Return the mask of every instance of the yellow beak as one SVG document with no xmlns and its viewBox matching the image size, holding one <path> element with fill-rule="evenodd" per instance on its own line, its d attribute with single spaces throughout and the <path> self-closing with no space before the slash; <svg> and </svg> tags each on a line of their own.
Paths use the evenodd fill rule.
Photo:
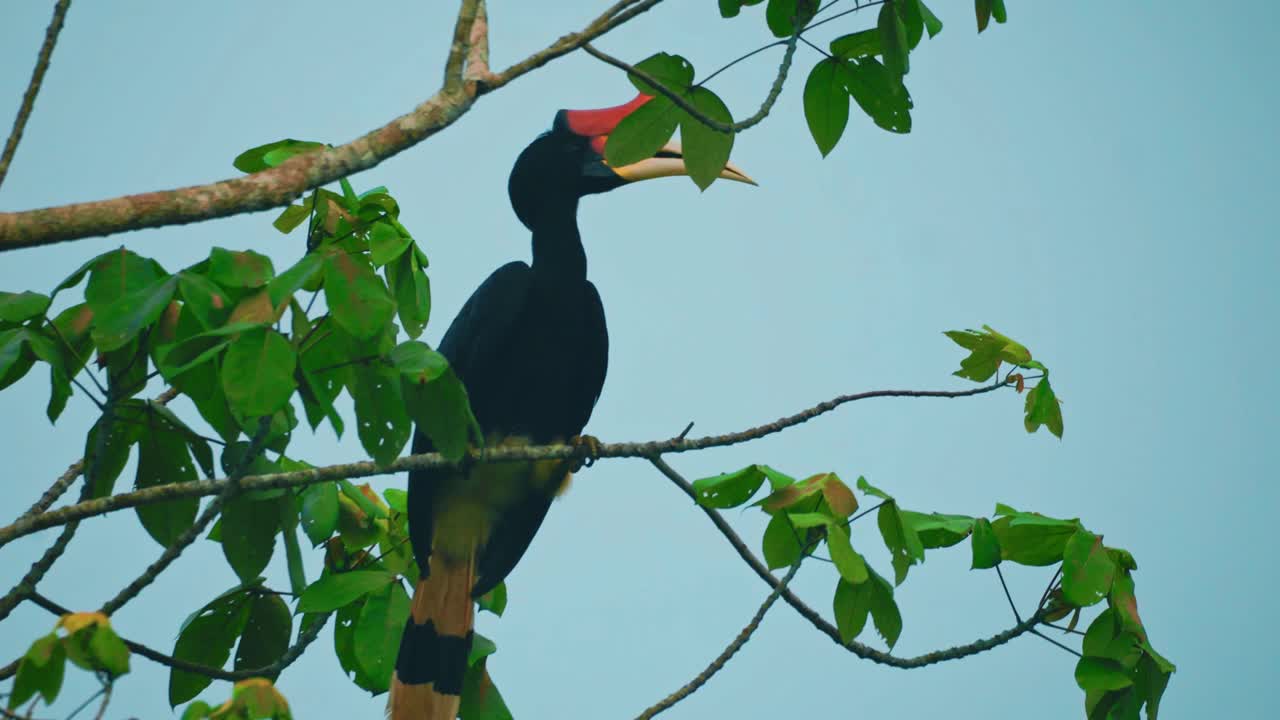
<svg viewBox="0 0 1280 720">
<path fill-rule="evenodd" d="M 687 176 L 688 172 L 684 163 L 681 145 L 675 141 L 670 141 L 659 150 L 658 154 L 653 157 L 631 164 L 611 169 L 620 177 L 629 182 L 672 176 Z M 755 185 L 759 185 L 730 161 L 718 176 L 718 178 Z"/>
</svg>

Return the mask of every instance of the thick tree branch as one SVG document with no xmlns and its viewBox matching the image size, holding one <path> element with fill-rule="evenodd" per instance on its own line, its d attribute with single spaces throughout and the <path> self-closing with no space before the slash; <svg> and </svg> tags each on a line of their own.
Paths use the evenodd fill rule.
<svg viewBox="0 0 1280 720">
<path fill-rule="evenodd" d="M 448 87 L 462 84 L 463 78 L 463 71 L 473 39 L 472 32 L 483 0 L 463 0 L 457 17 L 452 42 L 445 66 L 444 79 L 444 86 Z"/>
<path fill-rule="evenodd" d="M 0 185 L 2 185 L 23 133 L 50 62 L 51 56 L 70 4 L 70 0 L 59 0 L 55 5 L 51 22 L 46 31 L 45 39 L 39 52 L 32 76 L 21 103 L 10 134 L 0 155 Z"/>
<path fill-rule="evenodd" d="M 912 669 L 967 657 L 991 650 L 1029 632 L 1033 632 L 1042 619 L 1039 612 L 1026 620 L 996 635 L 967 644 L 935 651 L 914 657 L 904 658 L 892 655 L 855 641 L 845 643 L 836 627 L 827 621 L 816 611 L 805 603 L 789 589 L 781 588 L 780 596 L 817 629 L 828 636 L 837 644 L 861 658 L 900 669 Z M 751 569 L 769 585 L 777 590 L 781 583 L 753 553 L 717 510 L 699 505 Z M 696 496 L 691 484 L 661 458 L 655 455 L 649 459 L 659 471 L 696 502 Z"/>
<path fill-rule="evenodd" d="M 732 433 L 688 439 L 602 444 L 594 454 L 586 445 L 555 445 L 493 448 L 475 452 L 461 463 L 486 463 L 557 459 L 568 460 L 626 457 L 652 458 L 659 455 L 735 445 L 764 437 L 803 423 L 851 402 L 881 397 L 956 398 L 985 394 L 1004 387 L 1007 383 L 1002 380 L 988 385 L 961 391 L 880 390 L 840 396 L 767 424 Z M 219 494 L 228 486 L 228 480 L 220 479 L 167 484 L 86 501 L 21 520 L 0 529 L 0 545 L 29 534 L 75 520 L 109 513 L 121 509 L 185 498 Z M 404 456 L 384 466 L 365 461 L 314 468 L 291 472 L 247 476 L 239 483 L 241 491 L 299 487 L 335 479 L 366 477 L 458 465 L 437 453 Z"/>
<path fill-rule="evenodd" d="M 757 629 L 766 614 L 801 567 L 798 561 L 778 583 L 766 598 L 750 621 L 734 639 L 705 669 L 689 682 L 670 695 L 647 709 L 637 716 L 637 720 L 648 720 L 673 706 L 695 692 L 708 682 L 712 676 L 722 669 L 727 663 L 746 643 Z"/>
<path fill-rule="evenodd" d="M 299 633 L 296 643 L 289 647 L 279 660 L 268 666 L 243 670 L 230 671 L 191 662 L 161 653 L 143 644 L 122 638 L 126 645 L 134 653 L 158 663 L 172 668 L 220 680 L 235 681 L 256 677 L 274 677 L 294 662 L 317 637 L 330 617 L 330 613 L 325 613 L 309 629 Z M 32 602 L 51 613 L 60 616 L 70 613 L 70 610 L 36 592 L 31 597 Z"/>
<path fill-rule="evenodd" d="M 443 88 L 412 111 L 348 143 L 317 152 L 295 156 L 278 166 L 242 177 L 201 185 L 12 213 L 0 213 L 0 252 L 90 237 L 104 236 L 131 230 L 184 224 L 285 206 L 309 190 L 372 167 L 447 128 L 468 111 L 477 98 L 504 85 L 606 33 L 662 1 L 658 0 L 628 1 L 616 4 L 578 33 L 567 34 L 550 45 L 484 82 L 471 81 Z"/>
</svg>

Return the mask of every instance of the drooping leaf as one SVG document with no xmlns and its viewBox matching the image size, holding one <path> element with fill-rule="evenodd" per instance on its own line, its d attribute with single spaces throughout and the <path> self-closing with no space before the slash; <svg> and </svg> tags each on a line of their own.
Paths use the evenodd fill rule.
<svg viewBox="0 0 1280 720">
<path fill-rule="evenodd" d="M 846 66 L 846 81 L 848 92 L 868 116 L 881 128 L 896 133 L 909 133 L 912 126 L 910 111 L 913 106 L 911 97 L 902 81 L 902 76 L 894 74 L 872 56 L 851 60 Z"/>
<path fill-rule="evenodd" d="M 926 514 L 911 511 L 899 510 L 902 521 L 914 529 L 924 549 L 949 547 L 959 543 L 968 537 L 973 528 L 974 518 L 967 516 L 942 514 L 938 513 Z"/>
<path fill-rule="evenodd" d="M 397 260 L 385 266 L 386 277 L 396 301 L 400 322 L 411 339 L 420 336 L 429 319 L 431 307 L 431 299 L 429 278 L 422 269 L 415 252 L 403 252 Z"/>
<path fill-rule="evenodd" d="M 865 627 L 871 606 L 873 591 L 872 583 L 866 582 L 856 586 L 841 577 L 838 583 L 833 600 L 833 610 L 837 626 L 842 639 L 846 644 L 857 638 Z"/>
<path fill-rule="evenodd" d="M 1131 677 L 1117 661 L 1111 659 L 1085 656 L 1078 661 L 1075 671 L 1075 678 L 1078 685 L 1086 691 L 1097 690 L 1116 690 L 1128 687 L 1133 684 Z"/>
<path fill-rule="evenodd" d="M 841 577 L 847 581 L 856 585 L 866 583 L 869 577 L 868 568 L 863 557 L 852 547 L 848 532 L 839 522 L 832 522 L 827 525 L 827 544 L 831 557 Z"/>
<path fill-rule="evenodd" d="M 623 118 L 609 135 L 605 145 L 605 159 L 610 166 L 617 168 L 653 157 L 671 138 L 685 113 L 666 96 L 658 95 Z"/>
<path fill-rule="evenodd" d="M 1080 528 L 1066 542 L 1063 553 L 1062 588 L 1065 598 L 1074 605 L 1084 607 L 1097 603 L 1109 594 L 1116 574 L 1116 565 L 1103 545 L 1101 537 Z"/>
<path fill-rule="evenodd" d="M 1001 560 L 1002 553 L 999 541 L 989 521 L 985 518 L 978 518 L 973 524 L 972 545 L 972 569 L 987 569 L 997 566 Z"/>
<path fill-rule="evenodd" d="M 898 2 L 893 1 L 882 4 L 878 17 L 877 28 L 880 38 L 884 66 L 893 74 L 900 76 L 909 73 L 909 45 L 906 27 L 898 10 Z"/>
<path fill-rule="evenodd" d="M 867 584 L 871 588 L 869 609 L 872 619 L 877 631 L 890 649 L 895 645 L 900 636 L 902 629 L 902 619 L 894 597 L 894 593 L 892 585 L 875 571 L 868 568 L 871 577 Z"/>
<path fill-rule="evenodd" d="M 1035 432 L 1042 425 L 1047 426 L 1050 432 L 1061 439 L 1063 432 L 1063 420 L 1060 403 L 1050 386 L 1048 377 L 1043 377 L 1033 389 L 1027 393 L 1025 404 L 1025 427 L 1029 433 Z"/>
<path fill-rule="evenodd" d="M 357 340 L 368 340 L 384 330 L 396 312 L 396 301 L 392 298 L 383 282 L 374 272 L 366 257 L 337 253 L 326 258 L 324 265 L 324 281 L 325 295 L 332 318 Z"/>
<path fill-rule="evenodd" d="M 390 222 L 377 222 L 370 227 L 368 232 L 369 236 L 370 257 L 375 267 L 380 267 L 400 257 L 412 242 L 412 238 L 401 234 Z"/>
<path fill-rule="evenodd" d="M 801 558 L 802 544 L 798 530 L 792 526 L 785 513 L 777 513 L 770 520 L 763 535 L 763 553 L 767 565 L 771 570 L 791 566 Z"/>
<path fill-rule="evenodd" d="M 51 704 L 60 692 L 65 672 L 66 656 L 62 643 L 55 632 L 36 639 L 20 660 L 6 706 L 12 711 L 25 703 L 38 693 L 46 705 Z"/>
<path fill-rule="evenodd" d="M 389 687 L 396 660 L 401 639 L 410 610 L 410 600 L 402 585 L 398 582 L 393 582 L 380 591 L 369 594 L 357 620 L 354 630 L 354 654 L 356 661 L 370 679 L 379 687 Z"/>
<path fill-rule="evenodd" d="M 180 632 L 172 653 L 175 658 L 211 667 L 222 668 L 230 656 L 231 650 L 248 617 L 248 595 L 241 591 L 216 600 L 187 622 Z M 168 694 L 170 706 L 176 706 L 193 698 L 206 688 L 213 681 L 208 676 L 173 669 L 170 673 Z"/>
<path fill-rule="evenodd" d="M 384 465 L 395 460 L 406 445 L 412 432 L 412 424 L 406 410 L 402 395 L 400 378 L 395 369 L 380 363 L 372 363 L 353 366 L 354 382 L 348 387 L 354 400 L 358 435 L 364 448 L 378 464 Z"/>
<path fill-rule="evenodd" d="M 683 154 L 685 166 L 690 178 L 703 191 L 715 181 L 729 160 L 735 136 L 712 128 L 685 112 L 680 121 Z M 727 106 L 715 93 L 704 87 L 691 88 L 687 98 L 704 116 L 730 126 L 734 120 Z"/>
<path fill-rule="evenodd" d="M 258 328 L 245 331 L 231 342 L 222 361 L 221 382 L 228 403 L 233 411 L 245 417 L 257 417 L 274 413 L 287 403 L 295 388 L 294 371 L 296 363 L 296 355 L 291 343 L 272 329 Z"/>
<path fill-rule="evenodd" d="M 283 234 L 288 234 L 298 227 L 301 223 L 307 220 L 311 213 L 311 208 L 305 205 L 291 204 L 285 208 L 272 224 L 277 230 Z"/>
<path fill-rule="evenodd" d="M 320 275 L 323 265 L 323 259 L 318 253 L 307 253 L 296 263 L 288 269 L 273 278 L 267 285 L 267 293 L 271 304 L 274 308 L 278 308 L 292 295 L 310 284 Z"/>
<path fill-rule="evenodd" d="M 186 439 L 178 433 L 168 429 L 164 421 L 143 419 L 144 429 L 139 435 L 139 457 L 136 476 L 135 488 L 140 490 L 171 483 L 190 482 L 199 479 L 189 454 Z M 168 547 L 193 524 L 199 505 L 198 498 L 191 497 L 138 506 L 136 510 L 143 527 L 162 547 Z"/>
<path fill-rule="evenodd" d="M 459 710 L 459 720 L 514 720 L 512 715 L 500 693 L 487 672 L 486 662 L 482 661 L 470 666 L 464 680 Z"/>
<path fill-rule="evenodd" d="M 279 520 L 277 508 L 272 500 L 256 500 L 246 496 L 237 496 L 224 505 L 221 519 L 223 552 L 228 562 L 239 577 L 246 582 L 258 577 L 266 567 L 273 553 Z"/>
<path fill-rule="evenodd" d="M 914 528 L 904 520 L 896 502 L 888 502 L 880 506 L 877 516 L 878 525 L 886 547 L 890 551 L 895 572 L 895 585 L 899 585 L 906 579 L 910 565 L 924 561 L 924 550 L 923 545 Z"/>
<path fill-rule="evenodd" d="M 296 611 L 301 612 L 329 612 L 343 607 L 368 594 L 379 590 L 394 580 L 395 576 L 389 572 L 378 570 L 359 570 L 349 572 L 326 575 L 309 586 L 299 599 Z"/>
<path fill-rule="evenodd" d="M 117 415 L 128 420 L 145 417 L 145 408 L 140 401 L 129 400 L 119 403 L 111 414 L 100 417 L 91 428 L 86 438 L 84 455 L 85 461 L 85 476 L 91 487 L 91 498 L 103 497 L 111 494 L 116 480 L 126 464 L 133 445 L 140 439 L 142 426 L 137 423 L 117 420 Z"/>
<path fill-rule="evenodd" d="M 255 593 L 248 605 L 247 619 L 235 655 L 233 668 L 237 670 L 246 670 L 266 667 L 278 661 L 288 649 L 292 628 L 292 616 L 286 604 L 278 595 L 267 593 Z"/>
<path fill-rule="evenodd" d="M 845 61 L 838 58 L 827 58 L 816 64 L 807 79 L 804 90 L 804 113 L 811 134 L 821 153 L 825 158 L 836 145 L 844 132 L 849 116 L 849 93 L 847 89 L 847 70 Z"/>
<path fill-rule="evenodd" d="M 505 582 L 501 582 L 482 597 L 477 598 L 477 602 L 479 609 L 490 612 L 498 616 L 502 616 L 507 605 L 508 599 L 508 593 Z"/>
<path fill-rule="evenodd" d="M 922 0 L 917 0 L 917 4 L 920 10 L 925 27 L 931 39 L 937 35 L 943 29 L 943 23 L 928 7 Z"/>
</svg>

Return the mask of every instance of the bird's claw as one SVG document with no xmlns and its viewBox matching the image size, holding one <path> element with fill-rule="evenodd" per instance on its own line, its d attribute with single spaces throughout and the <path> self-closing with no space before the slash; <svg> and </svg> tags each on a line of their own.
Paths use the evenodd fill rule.
<svg viewBox="0 0 1280 720">
<path fill-rule="evenodd" d="M 574 461 L 573 473 L 585 467 L 591 467 L 598 458 L 600 453 L 601 443 L 596 437 L 589 435 L 579 435 L 571 438 L 569 444 L 581 453 L 585 449 L 584 456 Z"/>
</svg>

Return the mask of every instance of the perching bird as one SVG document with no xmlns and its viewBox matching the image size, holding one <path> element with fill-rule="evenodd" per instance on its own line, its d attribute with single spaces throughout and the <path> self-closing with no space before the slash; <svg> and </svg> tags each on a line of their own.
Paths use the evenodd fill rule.
<svg viewBox="0 0 1280 720">
<path fill-rule="evenodd" d="M 606 374 L 608 340 L 601 298 L 587 276 L 587 261 L 575 217 L 582 196 L 606 192 L 639 180 L 686 174 L 679 144 L 669 143 L 655 157 L 622 167 L 609 167 L 602 158 L 606 137 L 624 117 L 651 99 L 643 94 L 628 104 L 601 110 L 557 112 L 552 129 L 538 137 L 519 155 L 509 180 L 509 196 L 518 219 L 532 232 L 532 265 L 517 261 L 500 267 L 472 294 L 438 346 L 464 383 L 487 446 L 576 442 L 600 394 Z M 569 474 L 564 461 L 477 465 L 466 469 L 410 472 L 408 507 L 411 540 L 421 578 L 415 589 L 410 618 L 403 634 L 389 701 L 391 720 L 453 720 L 457 712 L 471 643 L 474 614 L 473 600 L 497 586 L 520 560 Z M 419 429 L 414 442 L 414 453 L 432 452 L 431 441 Z M 719 177 L 751 183 L 748 177 L 729 164 Z"/>
</svg>

